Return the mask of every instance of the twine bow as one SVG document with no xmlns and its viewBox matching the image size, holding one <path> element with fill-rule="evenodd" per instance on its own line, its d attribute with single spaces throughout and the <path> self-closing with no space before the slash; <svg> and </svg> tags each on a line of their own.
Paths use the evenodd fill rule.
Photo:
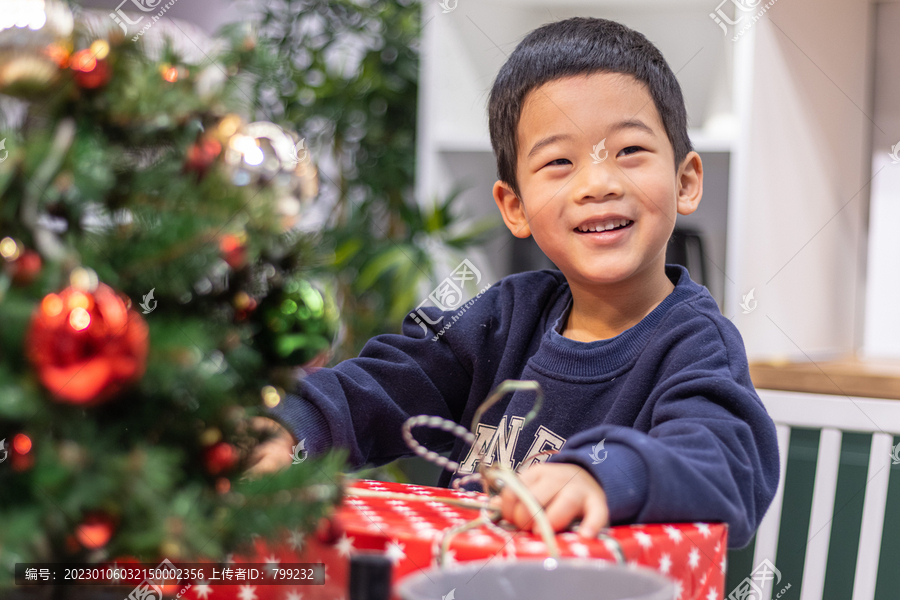
<svg viewBox="0 0 900 600">
<path fill-rule="evenodd" d="M 485 451 L 481 450 L 478 456 L 478 472 L 464 476 L 453 481 L 453 490 L 470 481 L 480 480 L 484 491 L 489 497 L 488 503 L 476 503 L 480 511 L 479 517 L 446 531 L 441 542 L 438 564 L 443 565 L 450 542 L 455 535 L 483 524 L 493 531 L 503 533 L 504 537 L 511 539 L 506 531 L 495 524 L 501 519 L 500 509 L 490 505 L 490 499 L 507 487 L 521 500 L 537 523 L 538 530 L 552 558 L 560 558 L 554 531 L 543 508 L 521 481 L 513 470 L 502 464 L 486 465 Z M 473 418 L 471 431 L 453 421 L 436 416 L 421 415 L 409 418 L 402 427 L 402 434 L 405 442 L 415 453 L 425 459 L 453 472 L 457 471 L 460 464 L 424 447 L 411 435 L 414 427 L 423 426 L 446 431 L 472 445 L 476 439 L 475 432 L 483 414 L 508 393 L 523 390 L 533 390 L 536 396 L 533 407 L 525 416 L 523 426 L 535 418 L 543 403 L 544 395 L 541 387 L 536 381 L 504 380 L 477 409 Z M 545 450 L 526 457 L 522 464 L 528 464 L 528 461 L 539 455 L 555 453 L 555 450 Z"/>
</svg>

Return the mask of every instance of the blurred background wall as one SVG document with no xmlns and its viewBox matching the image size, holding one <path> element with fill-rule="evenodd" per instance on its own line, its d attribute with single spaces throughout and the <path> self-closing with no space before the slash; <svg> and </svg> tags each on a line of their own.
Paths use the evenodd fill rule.
<svg viewBox="0 0 900 600">
<path fill-rule="evenodd" d="M 719 7 L 735 15 L 731 1 L 717 5 L 709 0 L 480 0 L 476 3 L 460 0 L 452 11 L 443 13 L 438 2 L 424 3 L 418 116 L 416 194 L 420 202 L 464 184 L 460 208 L 466 216 L 497 215 L 489 190 L 497 175 L 487 135 L 486 100 L 495 73 L 523 35 L 544 23 L 577 15 L 611 17 L 641 31 L 662 50 L 682 85 L 688 109 L 691 137 L 705 164 L 705 197 L 697 214 L 678 218 L 678 226 L 701 233 L 703 243 L 705 278 L 696 259 L 691 261 L 691 276 L 707 285 L 723 311 L 741 330 L 751 359 L 787 358 L 804 360 L 856 353 L 869 356 L 900 356 L 900 315 L 893 307 L 900 288 L 896 275 L 900 240 L 892 231 L 900 222 L 900 169 L 888 153 L 900 140 L 900 39 L 900 5 L 891 2 L 798 0 L 776 2 L 761 20 L 734 42 L 710 17 Z M 470 256 L 491 281 L 520 270 L 552 266 L 531 240 L 516 240 L 500 229 L 495 238 Z M 212 34 L 223 23 L 239 21 L 251 4 L 224 0 L 180 0 L 168 13 Z M 83 5 L 111 11 L 116 5 L 105 0 L 84 0 Z M 755 309 L 746 313 L 741 301 L 752 289 Z"/>
</svg>

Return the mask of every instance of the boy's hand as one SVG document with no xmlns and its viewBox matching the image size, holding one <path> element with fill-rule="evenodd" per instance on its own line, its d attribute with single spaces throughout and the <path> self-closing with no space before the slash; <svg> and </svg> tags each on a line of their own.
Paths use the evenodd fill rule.
<svg viewBox="0 0 900 600">
<path fill-rule="evenodd" d="M 609 515 L 605 492 L 591 473 L 577 464 L 563 463 L 540 463 L 529 468 L 520 475 L 520 479 L 543 507 L 555 533 L 566 529 L 574 519 L 582 517 L 582 522 L 578 529 L 579 535 L 591 538 L 597 536 L 602 528 L 607 527 Z M 491 501 L 492 506 L 501 508 L 502 517 L 517 527 L 538 533 L 537 523 L 526 507 L 510 489 L 506 488 Z"/>
<path fill-rule="evenodd" d="M 271 433 L 272 437 L 254 448 L 247 462 L 250 466 L 245 473 L 251 476 L 256 476 L 277 471 L 292 464 L 292 449 L 296 442 L 292 434 L 276 421 L 265 417 L 253 417 L 250 421 L 250 425 L 254 430 Z"/>
</svg>

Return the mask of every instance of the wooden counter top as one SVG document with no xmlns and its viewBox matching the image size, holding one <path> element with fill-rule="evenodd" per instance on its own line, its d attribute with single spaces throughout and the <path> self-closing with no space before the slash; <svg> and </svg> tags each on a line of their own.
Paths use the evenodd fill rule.
<svg viewBox="0 0 900 600">
<path fill-rule="evenodd" d="M 877 398 L 900 399 L 900 360 L 880 360 L 848 358 L 845 359 L 812 363 L 776 363 L 758 362 L 750 364 L 750 374 L 755 387 L 759 389 L 768 389 Z"/>
</svg>

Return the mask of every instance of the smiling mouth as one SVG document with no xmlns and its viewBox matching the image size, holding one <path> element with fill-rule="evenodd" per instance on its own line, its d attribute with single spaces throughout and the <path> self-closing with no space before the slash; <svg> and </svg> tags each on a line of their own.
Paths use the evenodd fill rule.
<svg viewBox="0 0 900 600">
<path fill-rule="evenodd" d="M 601 233 L 609 231 L 614 231 L 630 227 L 635 222 L 631 220 L 620 219 L 604 224 L 591 224 L 577 227 L 573 230 L 577 233 Z"/>
</svg>

